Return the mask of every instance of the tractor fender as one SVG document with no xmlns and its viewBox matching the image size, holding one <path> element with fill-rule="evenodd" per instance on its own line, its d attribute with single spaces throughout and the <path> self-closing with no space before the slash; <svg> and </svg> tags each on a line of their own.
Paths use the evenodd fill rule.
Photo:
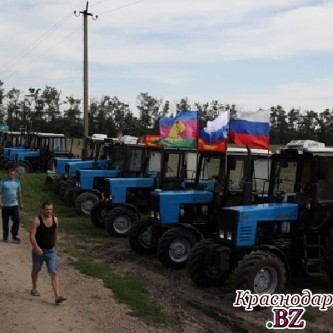
<svg viewBox="0 0 333 333">
<path fill-rule="evenodd" d="M 265 250 L 270 252 L 274 254 L 280 258 L 285 265 L 288 276 L 290 277 L 291 273 L 291 269 L 287 258 L 286 256 L 280 249 L 273 245 L 268 244 L 264 244 L 257 247 L 256 246 L 256 250 Z"/>
<path fill-rule="evenodd" d="M 120 206 L 125 207 L 135 212 L 140 220 L 141 217 L 141 214 L 137 207 L 134 205 L 132 204 L 126 203 Z M 117 207 L 116 205 L 115 207 Z"/>
<path fill-rule="evenodd" d="M 199 232 L 197 228 L 196 228 L 192 225 L 188 223 L 180 223 L 176 224 L 169 224 L 165 225 L 167 229 L 174 228 L 182 228 L 190 231 L 194 233 L 198 240 L 203 240 L 204 238 L 204 237 L 201 232 Z"/>
<path fill-rule="evenodd" d="M 23 162 L 23 163 L 28 165 L 30 168 L 30 170 L 33 170 L 33 167 L 31 163 L 28 159 L 25 159 L 19 162 Z M 15 164 L 16 165 L 18 161 L 13 161 L 13 165 L 15 168 Z"/>
<path fill-rule="evenodd" d="M 91 189 L 93 190 L 89 190 L 80 192 L 80 194 L 85 193 L 93 193 L 97 195 L 101 200 L 102 198 L 102 193 L 99 191 L 95 189 Z"/>
</svg>

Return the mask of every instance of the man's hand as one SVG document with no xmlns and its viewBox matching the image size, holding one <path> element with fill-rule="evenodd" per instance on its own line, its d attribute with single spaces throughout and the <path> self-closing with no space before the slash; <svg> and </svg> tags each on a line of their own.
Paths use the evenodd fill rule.
<svg viewBox="0 0 333 333">
<path fill-rule="evenodd" d="M 42 256 L 43 254 L 43 250 L 39 247 L 35 247 L 35 252 L 38 256 Z"/>
</svg>

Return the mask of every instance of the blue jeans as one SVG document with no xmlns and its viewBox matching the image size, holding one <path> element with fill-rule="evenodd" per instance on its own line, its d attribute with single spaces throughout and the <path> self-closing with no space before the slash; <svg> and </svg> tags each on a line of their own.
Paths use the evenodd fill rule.
<svg viewBox="0 0 333 333">
<path fill-rule="evenodd" d="M 3 230 L 3 238 L 8 238 L 9 230 L 9 219 L 11 216 L 13 223 L 11 230 L 11 233 L 14 239 L 18 234 L 20 221 L 19 210 L 19 209 L 18 205 L 14 206 L 4 206 L 2 209 Z"/>
<path fill-rule="evenodd" d="M 43 249 L 43 254 L 39 256 L 39 254 L 38 256 L 33 248 L 32 251 L 32 270 L 35 272 L 39 272 L 41 269 L 44 261 L 46 262 L 48 273 L 57 273 L 58 269 L 58 258 L 57 251 L 53 248 L 51 249 Z"/>
</svg>

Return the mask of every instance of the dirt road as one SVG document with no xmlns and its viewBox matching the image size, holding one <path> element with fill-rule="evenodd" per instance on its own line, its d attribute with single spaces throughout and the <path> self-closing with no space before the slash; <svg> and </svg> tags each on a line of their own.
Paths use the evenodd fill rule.
<svg viewBox="0 0 333 333">
<path fill-rule="evenodd" d="M 130 315 L 130 311 L 127 306 L 116 302 L 111 291 L 103 286 L 102 281 L 82 275 L 69 264 L 65 254 L 60 257 L 61 269 L 60 273 L 62 293 L 69 299 L 61 305 L 55 305 L 49 277 L 44 266 L 40 276 L 39 287 L 40 297 L 30 297 L 31 281 L 30 283 L 31 249 L 27 232 L 21 226 L 20 235 L 22 240 L 21 244 L 7 243 L 0 242 L 1 263 L 0 268 L 0 324 L 1 332 L 18 333 L 61 333 L 65 332 L 78 333 L 125 333 L 129 332 L 142 333 L 172 333 L 176 332 L 191 333 L 243 333 L 266 332 L 265 323 L 273 318 L 270 309 L 249 313 L 233 308 L 232 304 L 234 297 L 230 287 L 205 290 L 200 290 L 191 284 L 183 271 L 162 270 L 153 262 L 149 265 L 149 258 L 138 257 L 134 254 L 124 245 L 110 249 L 105 247 L 97 247 L 89 250 L 94 252 L 96 257 L 105 259 L 118 272 L 132 275 L 144 280 L 151 296 L 161 303 L 169 315 L 173 316 L 174 322 L 167 327 L 150 326 Z M 305 332 L 327 333 L 332 332 L 333 322 L 332 310 L 325 313 L 315 313 L 315 322 L 308 321 Z"/>
<path fill-rule="evenodd" d="M 60 305 L 55 305 L 49 277 L 44 266 L 40 276 L 39 287 L 40 297 L 30 297 L 31 284 L 30 280 L 31 260 L 30 256 L 31 250 L 27 232 L 21 227 L 20 234 L 22 240 L 21 244 L 0 242 L 1 263 L 0 268 L 0 322 L 1 332 L 15 333 L 22 332 L 28 333 L 35 332 L 58 333 L 62 332 L 83 333 L 99 333 L 112 332 L 116 333 L 129 332 L 143 333 L 150 332 L 169 332 L 169 329 L 162 329 L 155 327 L 150 327 L 129 315 L 129 310 L 125 305 L 117 304 L 113 298 L 112 293 L 109 289 L 104 288 L 100 280 L 86 277 L 70 266 L 65 257 L 61 255 L 61 275 L 60 273 L 62 291 L 68 300 Z"/>
</svg>

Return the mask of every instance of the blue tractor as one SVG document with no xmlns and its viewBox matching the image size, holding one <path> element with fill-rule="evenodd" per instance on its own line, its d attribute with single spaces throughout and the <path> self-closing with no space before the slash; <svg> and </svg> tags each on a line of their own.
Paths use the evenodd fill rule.
<svg viewBox="0 0 333 333">
<path fill-rule="evenodd" d="M 126 236 L 132 225 L 138 221 L 145 214 L 150 212 L 151 206 L 151 194 L 154 189 L 170 189 L 177 190 L 184 189 L 186 185 L 184 181 L 187 177 L 194 180 L 197 161 L 197 151 L 195 150 L 172 148 L 164 148 L 160 147 L 154 148 L 149 148 L 143 149 L 143 158 L 140 163 L 136 167 L 132 165 L 131 169 L 136 168 L 138 171 L 129 176 L 115 179 L 105 179 L 104 202 L 99 202 L 92 210 L 91 218 L 94 225 L 99 226 L 105 226 L 106 231 L 111 235 L 116 236 Z"/>
<path fill-rule="evenodd" d="M 265 200 L 263 193 L 268 177 L 269 152 L 265 150 L 252 150 L 250 155 L 245 148 L 228 148 L 227 154 L 212 152 L 201 152 L 195 175 L 195 181 L 192 185 L 193 190 L 173 191 L 154 191 L 151 195 L 152 208 L 150 217 L 141 220 L 132 226 L 128 236 L 130 247 L 137 253 L 152 253 L 156 251 L 159 259 L 165 267 L 181 268 L 185 266 L 187 258 L 192 246 L 205 237 L 211 237 L 217 234 L 218 228 L 215 220 L 220 207 L 244 203 L 249 204 L 257 200 Z M 254 176 L 256 181 L 251 183 Z M 190 182 L 185 179 L 185 183 Z"/>
<path fill-rule="evenodd" d="M 69 206 L 73 204 L 73 199 L 72 201 L 69 195 L 69 191 L 76 186 L 76 171 L 82 169 L 108 169 L 110 165 L 110 157 L 113 150 L 114 140 L 109 138 L 101 140 L 97 140 L 96 138 L 87 138 L 87 142 L 90 151 L 86 150 L 87 155 L 85 159 L 79 159 L 59 158 L 55 159 L 54 164 L 55 172 L 51 173 L 47 177 L 47 178 L 51 177 L 54 191 Z"/>
<path fill-rule="evenodd" d="M 3 132 L 1 138 L 2 142 L 2 146 L 0 160 L 0 167 L 6 169 L 11 166 L 15 160 L 16 152 L 32 150 L 31 146 L 32 147 L 34 143 L 33 137 L 37 134 L 33 133 L 29 133 L 18 131 Z"/>
<path fill-rule="evenodd" d="M 77 170 L 77 185 L 75 189 L 75 195 L 74 204 L 76 211 L 80 214 L 91 215 L 91 211 L 94 210 L 94 218 L 96 215 L 96 205 L 100 211 L 100 207 L 99 203 L 104 201 L 102 199 L 105 192 L 105 185 L 107 185 L 106 179 L 135 179 L 139 177 L 144 178 L 143 170 L 143 166 L 145 162 L 147 149 L 145 144 L 119 144 L 117 150 L 115 150 L 111 158 L 110 170 L 106 170 L 100 171 L 96 170 Z"/>
<path fill-rule="evenodd" d="M 34 142 L 31 146 L 32 150 L 28 151 L 17 152 L 15 158 L 13 165 L 18 173 L 41 172 L 45 172 L 53 167 L 54 163 L 54 159 L 57 157 L 68 157 L 73 155 L 67 148 L 67 142 L 66 138 L 64 134 L 46 133 L 36 133 L 33 138 Z"/>
<path fill-rule="evenodd" d="M 294 274 L 311 275 L 326 274 L 333 282 L 333 148 L 326 148 L 324 144 L 308 140 L 295 140 L 287 144 L 286 148 L 273 154 L 271 161 L 271 170 L 267 203 L 244 206 L 223 207 L 216 217 L 219 226 L 217 238 L 202 241 L 196 244 L 192 250 L 187 265 L 189 274 L 194 283 L 201 287 L 216 286 L 222 285 L 232 274 L 235 288 L 246 290 L 259 294 L 268 294 L 279 293 L 284 289 L 287 277 Z"/>
</svg>

